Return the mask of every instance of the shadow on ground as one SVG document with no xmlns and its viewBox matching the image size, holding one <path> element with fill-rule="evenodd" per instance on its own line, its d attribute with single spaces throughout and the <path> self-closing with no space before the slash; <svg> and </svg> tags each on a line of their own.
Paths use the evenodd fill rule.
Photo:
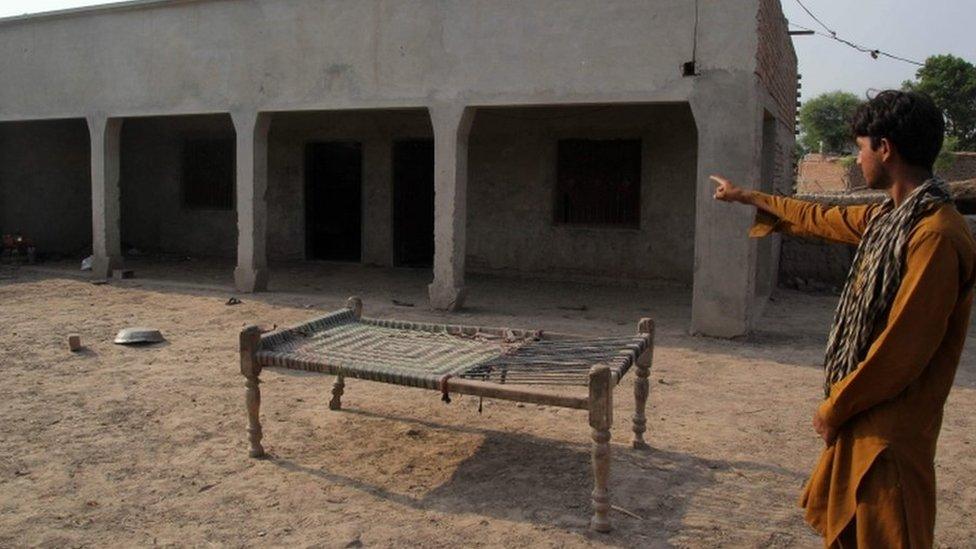
<svg viewBox="0 0 976 549">
<path fill-rule="evenodd" d="M 455 514 L 473 514 L 491 519 L 527 522 L 546 528 L 586 531 L 591 514 L 590 493 L 592 486 L 589 444 L 574 444 L 523 434 L 453 426 L 406 417 L 382 415 L 360 410 L 343 410 L 348 414 L 412 425 L 425 429 L 449 430 L 481 435 L 483 440 L 474 453 L 462 461 L 448 481 L 416 495 L 397 492 L 369 482 L 330 471 L 328 444 L 307 448 L 302 455 L 322 455 L 322 463 L 296 461 L 284 455 L 271 455 L 269 462 L 287 471 L 326 483 L 361 491 L 396 504 L 422 510 L 433 510 Z M 610 512 L 614 530 L 608 535 L 589 534 L 599 541 L 623 547 L 644 536 L 656 546 L 671 545 L 670 540 L 660 537 L 678 531 L 693 539 L 700 539 L 707 525 L 682 524 L 691 500 L 715 489 L 717 476 L 732 474 L 782 477 L 788 485 L 799 485 L 804 478 L 794 471 L 762 463 L 705 459 L 694 455 L 660 449 L 637 450 L 615 443 L 612 447 L 611 503 L 618 508 Z"/>
</svg>

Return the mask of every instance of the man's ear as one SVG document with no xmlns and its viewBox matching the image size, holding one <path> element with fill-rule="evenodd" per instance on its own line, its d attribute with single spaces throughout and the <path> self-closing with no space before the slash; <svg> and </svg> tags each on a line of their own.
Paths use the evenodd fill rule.
<svg viewBox="0 0 976 549">
<path fill-rule="evenodd" d="M 894 152 L 894 147 L 890 140 L 886 138 L 881 138 L 879 146 L 877 150 L 878 153 L 882 162 L 886 162 L 893 158 Z"/>
</svg>

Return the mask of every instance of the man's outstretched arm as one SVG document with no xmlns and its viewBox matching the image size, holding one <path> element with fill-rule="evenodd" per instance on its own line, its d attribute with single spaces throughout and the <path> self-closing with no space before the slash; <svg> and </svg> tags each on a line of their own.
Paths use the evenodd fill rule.
<svg viewBox="0 0 976 549">
<path fill-rule="evenodd" d="M 713 198 L 727 202 L 736 202 L 757 207 L 760 213 L 759 222 L 765 216 L 774 230 L 788 234 L 805 237 L 815 237 L 848 244 L 858 244 L 877 204 L 844 207 L 840 206 L 828 206 L 821 204 L 766 194 L 761 192 L 740 188 L 721 176 L 714 175 L 710 177 L 717 185 Z"/>
</svg>

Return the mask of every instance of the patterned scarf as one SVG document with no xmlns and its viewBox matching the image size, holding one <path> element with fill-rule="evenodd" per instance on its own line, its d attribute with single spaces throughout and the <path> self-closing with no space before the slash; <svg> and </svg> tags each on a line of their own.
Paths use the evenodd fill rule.
<svg viewBox="0 0 976 549">
<path fill-rule="evenodd" d="M 825 396 L 829 396 L 830 386 L 839 381 L 855 370 L 866 354 L 879 323 L 884 321 L 900 284 L 905 257 L 904 250 L 910 233 L 920 219 L 928 213 L 951 200 L 948 188 L 942 180 L 932 177 L 912 192 L 901 205 L 895 208 L 891 197 L 884 201 L 876 215 L 870 220 L 859 244 L 835 314 L 825 355 Z"/>
</svg>

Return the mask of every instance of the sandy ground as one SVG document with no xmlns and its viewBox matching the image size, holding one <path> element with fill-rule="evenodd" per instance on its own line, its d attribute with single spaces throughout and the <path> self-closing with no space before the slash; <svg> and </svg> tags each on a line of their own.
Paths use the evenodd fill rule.
<svg viewBox="0 0 976 549">
<path fill-rule="evenodd" d="M 299 547 L 442 546 L 813 547 L 819 545 L 794 503 L 822 445 L 808 425 L 822 384 L 819 358 L 835 298 L 780 290 L 765 313 L 765 329 L 746 340 L 728 341 L 686 336 L 690 294 L 681 288 L 632 288 L 480 278 L 470 280 L 470 309 L 452 317 L 422 308 L 427 273 L 327 265 L 276 270 L 272 293 L 241 297 L 243 305 L 227 306 L 227 271 L 200 265 L 145 265 L 136 272 L 212 285 L 160 284 L 144 278 L 98 286 L 57 274 L 2 267 L 0 275 L 0 546 L 295 546 Z M 293 323 L 341 306 L 349 294 L 362 295 L 368 315 L 548 329 L 587 334 L 631 333 L 639 316 L 654 316 L 659 326 L 648 416 L 650 452 L 630 450 L 631 376 L 616 391 L 611 488 L 613 503 L 641 518 L 614 511 L 614 530 L 609 536 L 589 533 L 589 433 L 584 412 L 488 400 L 479 416 L 476 398 L 462 397 L 447 406 L 437 393 L 348 380 L 343 412 L 328 411 L 329 376 L 265 371 L 262 414 L 270 460 L 248 459 L 242 379 L 238 371 L 237 335 L 243 323 Z M 947 547 L 976 547 L 976 453 L 976 356 L 970 343 L 947 407 L 937 463 L 939 486 L 938 544 Z M 127 348 L 110 343 L 116 331 L 128 325 L 151 325 L 162 329 L 169 342 L 152 348 Z M 65 348 L 67 333 L 79 332 L 87 349 L 74 355 Z M 414 307 L 393 306 L 391 299 L 418 304 Z"/>
</svg>

